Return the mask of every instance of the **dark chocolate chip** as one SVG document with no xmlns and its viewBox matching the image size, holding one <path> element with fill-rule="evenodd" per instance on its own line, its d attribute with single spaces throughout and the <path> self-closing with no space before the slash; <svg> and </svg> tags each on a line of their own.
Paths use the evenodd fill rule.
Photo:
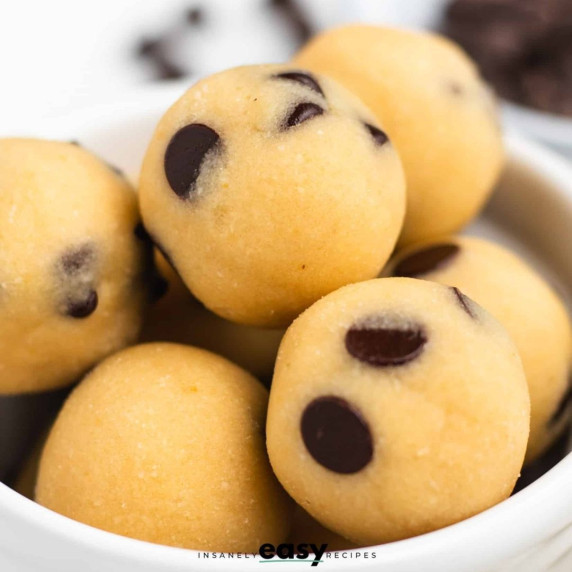
<svg viewBox="0 0 572 572">
<path fill-rule="evenodd" d="M 405 364 L 415 359 L 423 350 L 427 338 L 422 328 L 412 326 L 401 329 L 379 325 L 383 321 L 374 316 L 372 316 L 350 328 L 346 333 L 345 344 L 348 353 L 360 361 L 376 367 L 397 366 Z"/>
<path fill-rule="evenodd" d="M 75 146 L 81 147 L 81 145 L 79 141 L 77 140 L 69 140 L 68 143 Z"/>
<path fill-rule="evenodd" d="M 371 124 L 365 123 L 365 126 L 374 140 L 377 145 L 381 146 L 390 141 L 386 133 L 377 127 Z"/>
<path fill-rule="evenodd" d="M 316 462 L 335 473 L 348 474 L 355 473 L 361 470 L 371 462 L 373 455 L 373 442 L 369 426 L 359 411 L 346 400 L 335 396 L 324 396 L 314 400 L 305 408 L 301 420 L 301 431 L 305 446 Z"/>
<path fill-rule="evenodd" d="M 91 265 L 95 258 L 95 253 L 93 247 L 89 243 L 75 249 L 71 249 L 64 254 L 61 258 L 61 267 L 64 273 L 68 276 L 74 276 L 83 271 Z"/>
<path fill-rule="evenodd" d="M 219 147 L 220 138 L 216 131 L 205 125 L 196 123 L 188 125 L 182 128 L 173 136 L 168 145 L 164 159 L 164 167 L 166 176 L 170 186 L 177 196 L 184 199 L 188 199 L 194 189 L 196 181 L 199 176 L 201 166 L 207 154 L 214 151 Z"/>
<path fill-rule="evenodd" d="M 186 14 L 186 20 L 189 24 L 193 25 L 197 25 L 197 26 L 202 24 L 204 19 L 204 14 L 202 9 L 198 7 L 195 7 L 188 10 Z"/>
<path fill-rule="evenodd" d="M 554 426 L 558 424 L 569 410 L 572 403 L 572 383 L 569 382 L 568 387 L 561 399 L 556 409 L 548 422 L 548 426 Z"/>
<path fill-rule="evenodd" d="M 282 18 L 291 29 L 298 39 L 299 44 L 304 44 L 314 33 L 314 28 L 311 22 L 307 17 L 305 12 L 301 8 L 295 0 L 269 0 L 269 5 L 274 8 L 280 11 Z"/>
<path fill-rule="evenodd" d="M 305 86 L 314 91 L 322 96 L 325 96 L 318 82 L 313 76 L 306 72 L 293 71 L 291 72 L 286 72 L 274 75 L 274 77 L 278 79 L 283 79 L 295 82 Z"/>
<path fill-rule="evenodd" d="M 78 300 L 68 300 L 66 310 L 66 314 L 71 317 L 80 319 L 85 318 L 92 314 L 98 306 L 98 296 L 96 290 L 89 290 L 85 298 Z"/>
<path fill-rule="evenodd" d="M 447 243 L 434 245 L 416 251 L 399 261 L 396 265 L 392 272 L 392 276 L 409 277 L 416 277 L 424 275 L 440 269 L 449 264 L 452 260 L 460 251 L 460 247 L 454 244 Z"/>
<path fill-rule="evenodd" d="M 452 287 L 451 289 L 453 292 L 462 309 L 472 318 L 475 319 L 476 315 L 473 309 L 473 301 L 464 294 L 456 287 Z"/>
<path fill-rule="evenodd" d="M 140 43 L 137 49 L 138 56 L 147 59 L 154 67 L 156 75 L 158 79 L 177 79 L 189 74 L 188 70 L 184 70 L 178 65 L 171 61 L 166 49 L 164 43 L 161 39 L 152 39 L 144 38 Z"/>
<path fill-rule="evenodd" d="M 308 102 L 304 102 L 297 105 L 286 121 L 285 128 L 293 127 L 313 118 L 321 115 L 324 113 L 324 109 L 315 103 Z"/>
</svg>

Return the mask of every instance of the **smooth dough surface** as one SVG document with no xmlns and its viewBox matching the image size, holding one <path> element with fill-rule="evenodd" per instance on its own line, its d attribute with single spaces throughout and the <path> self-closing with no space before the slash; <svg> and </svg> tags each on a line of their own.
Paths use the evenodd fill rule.
<svg viewBox="0 0 572 572">
<path fill-rule="evenodd" d="M 168 283 L 168 289 L 165 295 L 152 306 L 145 321 L 140 338 L 142 342 L 165 341 L 193 345 L 217 353 L 247 370 L 268 386 L 271 380 L 279 345 L 285 330 L 263 328 L 235 323 L 218 316 L 206 308 L 190 293 L 176 273 L 159 253 L 156 258 L 159 271 Z"/>
<path fill-rule="evenodd" d="M 139 219 L 136 196 L 126 179 L 101 160 L 77 145 L 62 142 L 26 139 L 0 139 L 0 145 L 0 351 L 0 393 L 16 393 L 49 390 L 72 383 L 88 369 L 109 354 L 136 340 L 149 297 L 148 282 L 151 278 L 151 244 L 135 234 Z"/>
<path fill-rule="evenodd" d="M 438 529 L 473 515 L 509 497 L 521 469 L 529 431 L 529 398 L 520 357 L 506 330 L 483 309 L 456 289 L 426 281 L 403 278 L 384 278 L 347 286 L 321 299 L 298 318 L 287 331 L 280 348 L 270 398 L 267 425 L 267 445 L 274 472 L 291 496 L 324 526 L 363 546 L 401 539 Z"/>
<path fill-rule="evenodd" d="M 175 267 L 192 293 L 216 314 L 236 322 L 273 327 L 288 325 L 300 312 L 323 295 L 347 283 L 375 277 L 393 249 L 403 221 L 405 202 L 403 170 L 396 152 L 370 111 L 353 95 L 328 78 L 307 74 L 292 66 L 265 65 L 236 68 L 210 76 L 194 85 L 161 119 L 146 154 L 140 180 L 140 198 L 143 216 L 148 230 Z"/>
<path fill-rule="evenodd" d="M 384 272 L 388 275 L 417 277 L 457 287 L 485 308 L 505 326 L 519 350 L 527 380 L 531 399 L 531 425 L 526 461 L 534 459 L 554 441 L 569 422 L 569 395 L 568 391 L 572 342 L 570 322 L 566 307 L 542 277 L 515 254 L 500 246 L 479 238 L 463 236 L 440 239 L 412 247 L 401 252 L 391 260 Z"/>
<path fill-rule="evenodd" d="M 64 406 L 50 434 L 41 459 L 36 495 L 38 503 L 69 517 L 102 529 L 135 538 L 168 545 L 195 549 L 232 552 L 256 551 L 263 542 L 279 543 L 286 538 L 289 527 L 290 501 L 272 474 L 264 446 L 264 424 L 268 394 L 262 385 L 239 367 L 216 355 L 200 349 L 174 344 L 143 344 L 120 352 L 102 363 L 78 386 Z"/>
<path fill-rule="evenodd" d="M 503 164 L 503 147 L 495 103 L 472 61 L 460 48 L 450 41 L 434 34 L 371 26 L 355 25 L 327 31 L 310 41 L 294 58 L 294 64 L 329 75 L 356 93 L 371 109 L 386 128 L 402 159 L 407 181 L 407 213 L 400 241 L 402 245 L 457 231 L 478 213 L 492 190 Z"/>
</svg>

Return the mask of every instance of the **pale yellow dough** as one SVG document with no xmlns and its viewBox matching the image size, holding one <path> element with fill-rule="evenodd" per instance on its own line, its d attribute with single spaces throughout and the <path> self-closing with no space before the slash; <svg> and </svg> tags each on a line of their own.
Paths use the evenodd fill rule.
<svg viewBox="0 0 572 572">
<path fill-rule="evenodd" d="M 515 342 L 523 363 L 531 398 L 531 425 L 526 461 L 533 460 L 554 441 L 569 421 L 569 414 L 561 402 L 567 393 L 572 343 L 570 322 L 566 308 L 555 292 L 537 273 L 515 254 L 498 245 L 479 238 L 463 236 L 442 239 L 422 244 L 402 251 L 388 265 L 384 273 L 401 275 L 408 270 L 408 260 L 417 261 L 417 277 L 457 287 L 484 307 L 503 324 Z M 444 253 L 449 247 L 449 255 L 440 259 L 439 252 Z M 459 248 L 453 253 L 450 248 Z"/>
<path fill-rule="evenodd" d="M 105 356 L 136 340 L 149 295 L 145 284 L 149 275 L 150 245 L 136 236 L 134 231 L 139 219 L 136 196 L 128 182 L 108 165 L 84 149 L 71 143 L 26 139 L 0 139 L 0 333 L 0 393 L 16 393 L 48 390 L 70 384 Z"/>
<path fill-rule="evenodd" d="M 302 83 L 278 78 L 277 74 L 299 71 L 297 66 L 265 65 L 231 69 L 206 78 L 191 88 L 161 119 L 146 153 L 140 180 L 140 198 L 143 217 L 149 232 L 169 257 L 191 292 L 210 309 L 226 319 L 246 324 L 274 327 L 284 326 L 317 299 L 347 283 L 375 277 L 389 257 L 401 228 L 405 205 L 404 178 L 400 161 L 390 141 L 380 144 L 365 124 L 379 127 L 371 112 L 355 97 L 332 80 L 318 75 L 313 77 L 324 95 Z M 195 171 L 182 159 L 198 147 L 195 141 L 182 142 L 179 136 L 183 127 L 205 125 L 219 136 Z M 196 173 L 193 184 L 183 186 L 184 198 L 174 192 L 166 171 L 177 157 L 180 165 L 175 171 L 179 180 Z M 321 109 L 322 113 L 290 127 L 286 125 L 301 104 Z M 178 141 L 177 151 L 169 155 L 170 141 Z"/>
<path fill-rule="evenodd" d="M 246 372 L 222 358 L 204 350 L 175 344 L 144 344 L 120 352 L 102 363 L 78 386 L 64 406 L 50 434 L 41 459 L 36 494 L 39 503 L 66 516 L 102 529 L 135 538 L 168 545 L 202 550 L 253 552 L 264 542 L 279 543 L 285 539 L 289 529 L 290 501 L 272 474 L 264 446 L 264 424 L 268 395 L 263 386 Z"/>
<path fill-rule="evenodd" d="M 168 290 L 164 297 L 153 305 L 146 319 L 140 338 L 142 342 L 164 341 L 189 344 L 217 353 L 244 368 L 269 386 L 272 375 L 279 345 L 285 329 L 270 329 L 238 324 L 221 318 L 203 306 L 188 290 L 179 277 L 161 255 L 157 255 L 157 265 L 161 275 L 168 281 Z"/>
<path fill-rule="evenodd" d="M 363 25 L 353 25 L 327 31 L 312 39 L 294 58 L 293 63 L 330 76 L 356 93 L 371 109 L 386 128 L 402 159 L 407 181 L 407 213 L 400 241 L 402 245 L 454 232 L 463 226 L 478 213 L 493 188 L 503 164 L 503 147 L 495 105 L 474 64 L 462 50 L 449 40 L 434 34 Z"/>
<path fill-rule="evenodd" d="M 465 519 L 509 497 L 522 466 L 529 429 L 529 397 L 522 366 L 515 346 L 502 326 L 478 305 L 451 288 L 426 281 L 403 278 L 385 278 L 348 286 L 328 295 L 304 312 L 289 328 L 281 344 L 272 386 L 267 423 L 267 445 L 274 472 L 291 496 L 324 526 L 361 545 L 382 543 L 425 533 Z M 327 421 L 336 417 L 314 415 L 316 404 L 327 402 L 346 403 L 345 413 L 367 427 L 366 432 L 355 432 L 356 424 Z M 393 354 L 405 356 L 403 362 L 386 365 L 371 361 Z M 426 342 L 409 355 L 402 352 L 423 334 Z M 384 341 L 384 334 L 398 335 L 399 343 L 394 347 Z M 365 435 L 370 437 L 370 456 L 364 456 Z M 301 433 L 308 420 L 313 429 Z M 317 453 L 324 454 L 328 462 L 318 459 Z M 331 468 L 332 462 L 346 469 Z"/>
</svg>

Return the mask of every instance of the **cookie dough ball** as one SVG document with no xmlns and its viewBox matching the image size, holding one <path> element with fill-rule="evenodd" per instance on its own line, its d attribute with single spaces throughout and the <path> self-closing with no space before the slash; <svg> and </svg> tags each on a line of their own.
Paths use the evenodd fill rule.
<svg viewBox="0 0 572 572">
<path fill-rule="evenodd" d="M 537 457 L 563 430 L 569 419 L 569 401 L 568 384 L 572 343 L 570 321 L 565 306 L 548 284 L 531 268 L 514 254 L 502 247 L 482 239 L 471 237 L 455 237 L 429 242 L 403 251 L 392 260 L 385 271 L 387 275 L 417 277 L 457 287 L 485 308 L 504 325 L 514 341 L 521 357 L 529 388 L 531 403 L 531 424 L 527 455 L 527 462 Z"/>
<path fill-rule="evenodd" d="M 145 156 L 140 182 L 140 198 L 145 224 L 193 294 L 210 309 L 226 319 L 246 324 L 273 327 L 288 325 L 300 312 L 323 295 L 347 283 L 374 277 L 391 253 L 401 228 L 404 209 L 404 177 L 396 151 L 370 112 L 354 96 L 329 79 L 288 66 L 266 65 L 236 68 L 205 78 L 189 90 L 161 119 Z"/>
<path fill-rule="evenodd" d="M 152 261 L 151 245 L 137 236 L 135 230 L 139 222 L 136 195 L 128 182 L 108 165 L 76 144 L 28 139 L 1 139 L 0 144 L 0 313 L 0 393 L 17 393 L 49 390 L 69 384 L 107 355 L 136 340 L 149 296 L 148 286 Z"/>
<path fill-rule="evenodd" d="M 176 273 L 159 253 L 156 257 L 159 272 L 168 282 L 168 292 L 153 305 L 146 319 L 140 339 L 145 342 L 164 341 L 189 344 L 203 348 L 223 356 L 247 370 L 267 385 L 270 384 L 279 345 L 285 329 L 270 329 L 238 324 L 221 318 L 206 308 L 190 293 Z"/>
<path fill-rule="evenodd" d="M 356 93 L 369 106 L 386 128 L 402 159 L 407 181 L 407 211 L 400 243 L 407 244 L 457 231 L 478 213 L 493 188 L 503 164 L 503 149 L 497 114 L 492 98 L 473 63 L 454 43 L 434 34 L 369 26 L 348 26 L 323 33 L 311 41 L 293 60 L 296 64 L 331 76 Z"/>
<path fill-rule="evenodd" d="M 103 362 L 78 386 L 64 406 L 49 437 L 42 456 L 35 498 L 40 504 L 74 519 L 108 531 L 151 542 L 194 549 L 230 552 L 255 552 L 265 542 L 278 544 L 286 538 L 289 526 L 290 501 L 272 474 L 264 446 L 264 424 L 268 395 L 263 386 L 243 370 L 220 357 L 200 349 L 174 344 L 144 344 L 123 351 Z"/>
<path fill-rule="evenodd" d="M 324 526 L 363 546 L 406 538 L 450 525 L 496 504 L 510 495 L 522 466 L 529 429 L 529 398 L 521 362 L 514 344 L 500 324 L 459 290 L 430 282 L 404 278 L 384 278 L 348 286 L 321 299 L 298 318 L 287 331 L 280 348 L 271 392 L 267 425 L 267 445 L 274 472 L 291 496 Z"/>
</svg>

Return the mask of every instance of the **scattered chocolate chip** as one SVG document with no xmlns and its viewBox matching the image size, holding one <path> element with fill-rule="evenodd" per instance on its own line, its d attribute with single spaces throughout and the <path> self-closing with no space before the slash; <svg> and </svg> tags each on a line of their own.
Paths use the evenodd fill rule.
<svg viewBox="0 0 572 572">
<path fill-rule="evenodd" d="M 81 145 L 79 141 L 77 140 L 69 140 L 68 143 L 75 146 L 81 147 Z"/>
<path fill-rule="evenodd" d="M 369 427 L 359 411 L 346 400 L 335 396 L 324 396 L 316 399 L 307 405 L 301 419 L 301 431 L 305 446 L 315 461 L 333 472 L 344 474 L 356 473 L 364 468 L 371 462 L 373 455 L 373 441 Z"/>
<path fill-rule="evenodd" d="M 164 159 L 164 167 L 166 176 L 170 186 L 177 196 L 183 199 L 188 199 L 193 191 L 196 181 L 199 176 L 201 164 L 209 152 L 214 152 L 220 145 L 220 138 L 216 131 L 205 125 L 196 123 L 188 125 L 182 128 L 173 136 L 168 145 Z"/>
<path fill-rule="evenodd" d="M 561 399 L 556 409 L 548 422 L 548 426 L 554 426 L 558 424 L 563 418 L 565 414 L 569 411 L 572 404 L 572 383 L 569 381 L 568 387 Z"/>
<path fill-rule="evenodd" d="M 472 318 L 475 319 L 476 315 L 472 308 L 473 304 L 472 300 L 455 287 L 450 288 L 453 292 L 462 309 Z"/>
<path fill-rule="evenodd" d="M 95 252 L 93 248 L 90 244 L 85 244 L 75 249 L 71 249 L 62 255 L 60 264 L 63 271 L 67 276 L 74 276 L 88 268 L 94 262 L 95 256 Z"/>
<path fill-rule="evenodd" d="M 297 105 L 286 121 L 285 128 L 293 127 L 313 118 L 321 115 L 324 113 L 324 109 L 315 103 L 308 102 L 304 102 Z"/>
<path fill-rule="evenodd" d="M 159 39 L 149 39 L 145 38 L 140 43 L 137 49 L 137 54 L 141 57 L 147 59 L 154 67 L 158 79 L 177 79 L 183 77 L 189 73 L 188 70 L 184 70 L 169 59 L 163 40 Z"/>
<path fill-rule="evenodd" d="M 295 82 L 305 86 L 314 91 L 322 96 L 325 96 L 318 82 L 313 76 L 306 72 L 293 71 L 291 72 L 286 72 L 274 75 L 276 76 L 272 76 L 278 79 L 283 79 Z"/>
<path fill-rule="evenodd" d="M 290 27 L 297 38 L 300 45 L 305 43 L 314 33 L 314 28 L 304 12 L 297 3 L 296 0 L 269 0 L 270 7 L 280 11 L 283 19 Z"/>
<path fill-rule="evenodd" d="M 348 353 L 360 361 L 376 367 L 399 366 L 407 363 L 417 358 L 424 348 L 427 338 L 422 328 L 412 326 L 401 329 L 379 325 L 382 320 L 372 316 L 353 326 L 346 332 L 345 343 Z"/>
<path fill-rule="evenodd" d="M 433 245 L 416 251 L 402 259 L 398 262 L 392 272 L 392 276 L 409 277 L 418 277 L 438 270 L 449 264 L 452 260 L 460 251 L 460 247 L 454 244 L 443 244 Z"/>
<path fill-rule="evenodd" d="M 460 96 L 464 94 L 464 89 L 462 85 L 456 81 L 451 80 L 447 82 L 447 87 L 450 93 L 456 96 Z"/>
<path fill-rule="evenodd" d="M 204 21 L 204 14 L 202 9 L 198 7 L 195 7 L 188 10 L 186 14 L 186 20 L 189 24 L 194 26 L 201 25 Z"/>
<path fill-rule="evenodd" d="M 387 143 L 389 139 L 386 133 L 377 127 L 367 123 L 364 123 L 365 126 L 374 140 L 377 145 L 381 146 Z"/>
<path fill-rule="evenodd" d="M 71 299 L 67 301 L 66 314 L 71 317 L 79 319 L 87 317 L 93 313 L 97 307 L 98 303 L 98 296 L 96 290 L 89 290 L 85 298 L 80 300 L 73 300 Z"/>
</svg>

